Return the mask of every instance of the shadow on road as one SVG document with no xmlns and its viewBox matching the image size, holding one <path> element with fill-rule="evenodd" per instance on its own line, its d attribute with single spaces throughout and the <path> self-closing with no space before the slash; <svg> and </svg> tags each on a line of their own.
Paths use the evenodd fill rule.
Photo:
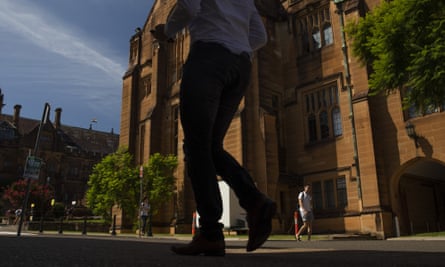
<svg viewBox="0 0 445 267">
<path fill-rule="evenodd" d="M 170 250 L 170 246 L 179 241 L 175 240 L 151 239 L 129 240 L 117 238 L 64 237 L 52 236 L 0 236 L 0 249 L 1 253 L 0 266 L 23 266 L 52 267 L 59 266 L 64 267 L 79 266 L 120 266 L 191 266 L 195 267 L 204 266 L 216 267 L 221 266 L 235 267 L 240 266 L 266 267 L 297 266 L 325 266 L 329 267 L 346 266 L 350 267 L 357 266 L 363 267 L 372 266 L 410 267 L 415 266 L 426 266 L 431 267 L 445 266 L 445 253 L 439 252 L 391 251 L 359 249 L 361 250 L 337 248 L 341 243 L 335 242 L 313 242 L 305 244 L 294 242 L 288 243 L 287 247 L 268 243 L 264 248 L 251 253 L 245 253 L 244 242 L 228 242 L 227 254 L 225 257 L 185 256 L 174 255 Z M 401 245 L 396 243 L 388 243 L 388 245 Z M 389 241 L 380 241 L 384 244 Z"/>
</svg>

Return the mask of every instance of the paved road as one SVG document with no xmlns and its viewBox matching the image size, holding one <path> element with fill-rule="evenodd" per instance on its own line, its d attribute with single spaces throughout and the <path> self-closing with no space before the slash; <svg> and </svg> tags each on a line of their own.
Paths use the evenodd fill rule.
<svg viewBox="0 0 445 267">
<path fill-rule="evenodd" d="M 232 267 L 245 266 L 261 267 L 302 266 L 326 266 L 330 267 L 345 266 L 382 267 L 445 266 L 445 240 L 398 240 L 324 241 L 299 242 L 295 241 L 269 241 L 260 249 L 249 254 L 245 250 L 246 240 L 228 238 L 227 243 L 227 253 L 226 257 L 184 256 L 179 256 L 170 252 L 170 245 L 189 241 L 172 238 L 145 237 L 141 238 L 134 237 L 78 235 L 36 234 L 23 234 L 18 238 L 15 233 L 0 232 L 0 266 L 74 267 L 93 266 L 109 267 L 107 266 L 176 266 L 211 267 L 228 266 Z"/>
</svg>

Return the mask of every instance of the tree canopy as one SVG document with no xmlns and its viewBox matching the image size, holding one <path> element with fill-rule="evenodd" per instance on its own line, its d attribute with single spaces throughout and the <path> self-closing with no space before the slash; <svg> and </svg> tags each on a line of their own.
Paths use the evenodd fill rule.
<svg viewBox="0 0 445 267">
<path fill-rule="evenodd" d="M 117 205 L 125 211 L 126 215 L 130 218 L 137 219 L 137 214 L 139 207 L 141 194 L 140 190 L 142 181 L 143 195 L 147 197 L 149 203 L 153 214 L 157 212 L 161 204 L 170 200 L 175 188 L 175 178 L 173 173 L 177 165 L 177 160 L 176 156 L 170 155 L 164 156 L 158 153 L 150 155 L 149 162 L 143 166 L 143 175 L 142 180 L 139 175 L 139 167 L 135 166 L 132 155 L 124 148 L 120 148 L 118 151 L 103 158 L 102 161 L 95 165 L 89 178 L 88 185 L 89 187 L 86 193 L 86 197 L 88 205 L 95 214 L 103 216 L 106 219 L 111 220 L 111 210 L 112 206 Z"/>
<path fill-rule="evenodd" d="M 361 61 L 372 69 L 369 79 L 369 84 L 372 95 L 382 92 L 387 92 L 398 89 L 407 88 L 404 100 L 405 107 L 414 106 L 421 112 L 431 108 L 443 108 L 445 103 L 445 2 L 436 0 L 417 0 L 413 1 L 399 0 L 392 1 L 381 1 L 381 4 L 356 23 L 349 23 L 347 30 L 348 35 L 352 38 L 352 51 Z"/>
<path fill-rule="evenodd" d="M 151 208 L 152 213 L 156 214 L 162 204 L 170 200 L 175 188 L 176 179 L 174 176 L 174 171 L 177 166 L 177 157 L 173 155 L 168 155 L 164 156 L 158 153 L 155 153 L 150 156 L 148 164 L 144 166 L 143 185 L 143 193 L 147 198 Z"/>
<path fill-rule="evenodd" d="M 118 151 L 103 158 L 102 161 L 94 166 L 92 173 L 89 177 L 88 185 L 89 187 L 86 193 L 86 197 L 88 205 L 96 215 L 100 215 L 109 220 L 111 219 L 111 207 L 116 204 L 121 208 L 126 210 L 127 214 L 131 215 L 135 215 L 137 210 L 139 198 L 139 183 L 138 172 L 133 163 L 133 159 L 130 153 L 124 148 L 120 148 Z"/>
<path fill-rule="evenodd" d="M 8 202 L 13 209 L 21 208 L 23 204 L 25 198 L 27 187 L 27 181 L 24 179 L 20 179 L 5 188 L 2 198 Z M 30 180 L 29 203 L 34 203 L 38 206 L 49 201 L 49 200 L 53 195 L 52 191 L 48 185 L 42 185 L 36 180 Z"/>
</svg>

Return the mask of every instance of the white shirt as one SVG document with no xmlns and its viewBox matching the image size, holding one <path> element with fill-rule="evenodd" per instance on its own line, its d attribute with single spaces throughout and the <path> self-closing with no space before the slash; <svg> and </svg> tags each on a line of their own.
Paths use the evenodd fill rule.
<svg viewBox="0 0 445 267">
<path fill-rule="evenodd" d="M 254 51 L 265 45 L 267 41 L 267 35 L 261 18 L 254 4 L 253 0 L 178 0 L 176 6 L 168 20 L 165 27 L 165 33 L 169 38 L 173 38 L 175 34 L 187 26 L 190 32 L 192 43 L 199 41 L 219 43 L 227 48 L 232 52 L 236 54 L 240 54 L 245 51 L 250 54 Z"/>
<path fill-rule="evenodd" d="M 300 210 L 302 213 L 304 209 L 305 210 L 309 212 L 312 210 L 311 203 L 312 197 L 307 193 L 303 191 L 301 191 L 298 197 L 299 201 L 301 199 L 303 204 L 302 208 L 300 205 Z"/>
</svg>

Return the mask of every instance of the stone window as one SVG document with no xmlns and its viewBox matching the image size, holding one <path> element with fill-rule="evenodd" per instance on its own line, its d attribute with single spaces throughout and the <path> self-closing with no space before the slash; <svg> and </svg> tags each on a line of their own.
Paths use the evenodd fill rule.
<svg viewBox="0 0 445 267">
<path fill-rule="evenodd" d="M 313 207 L 315 210 L 319 210 L 323 208 L 323 197 L 322 186 L 320 181 L 317 181 L 312 183 L 312 193 Z"/>
<path fill-rule="evenodd" d="M 146 97 L 148 97 L 151 93 L 152 88 L 151 85 L 151 75 L 144 77 L 141 82 L 142 84 L 142 94 Z"/>
<path fill-rule="evenodd" d="M 342 208 L 346 207 L 348 203 L 347 194 L 346 184 L 346 180 L 345 177 L 341 177 L 336 180 L 337 202 L 337 207 Z"/>
<path fill-rule="evenodd" d="M 326 46 L 333 44 L 333 33 L 331 21 L 329 5 L 322 6 L 324 7 L 311 10 L 307 13 L 301 16 L 296 16 L 294 25 L 296 26 L 295 29 L 297 38 L 296 42 L 298 47 L 297 46 L 298 55 L 301 56 L 313 51 L 319 50 Z"/>
<path fill-rule="evenodd" d="M 178 33 L 177 34 L 174 42 L 168 44 L 168 83 L 170 86 L 175 83 L 179 81 L 182 77 L 182 69 L 187 55 L 186 54 L 187 52 L 185 48 L 185 43 L 187 35 L 187 31 L 183 30 Z"/>
<path fill-rule="evenodd" d="M 331 139 L 342 135 L 342 123 L 340 110 L 338 104 L 338 87 L 334 84 L 329 85 L 318 89 L 309 91 L 304 94 L 305 117 L 307 132 L 307 141 L 310 143 L 314 143 L 323 140 Z"/>
<path fill-rule="evenodd" d="M 131 63 L 135 64 L 136 62 L 139 51 L 139 44 L 138 39 L 134 40 L 133 40 L 130 45 L 130 57 L 129 59 Z"/>
<path fill-rule="evenodd" d="M 330 209 L 335 208 L 336 204 L 335 202 L 334 187 L 334 183 L 332 179 L 328 180 L 325 180 L 323 184 L 324 188 L 324 194 L 325 204 L 325 208 Z"/>
<path fill-rule="evenodd" d="M 312 202 L 313 208 L 319 212 L 325 209 L 338 209 L 345 208 L 348 204 L 347 193 L 346 178 L 343 176 L 336 178 L 330 178 L 319 181 L 312 181 Z"/>
</svg>

